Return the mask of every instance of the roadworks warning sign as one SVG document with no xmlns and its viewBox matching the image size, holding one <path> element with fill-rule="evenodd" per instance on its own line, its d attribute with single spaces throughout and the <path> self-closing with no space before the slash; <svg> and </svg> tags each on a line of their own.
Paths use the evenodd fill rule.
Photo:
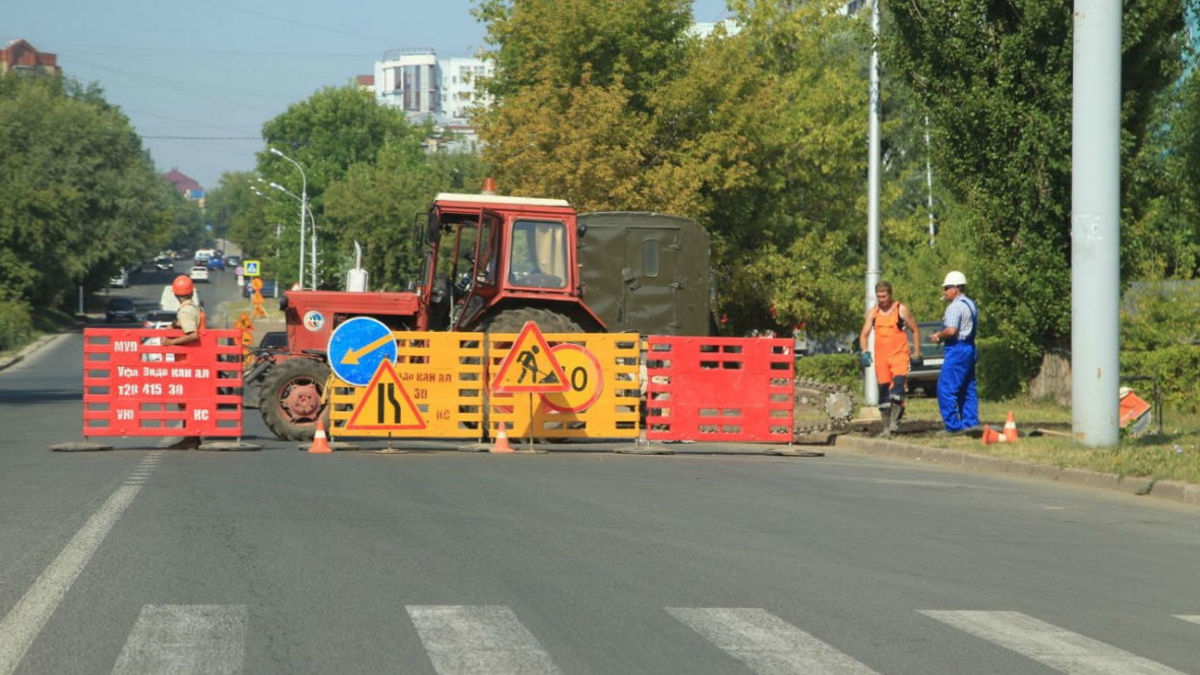
<svg viewBox="0 0 1200 675">
<path fill-rule="evenodd" d="M 498 393 L 553 393 L 566 391 L 570 385 L 562 368 L 535 322 L 527 321 L 509 352 L 501 363 L 496 375 L 492 381 L 492 391 Z"/>
</svg>

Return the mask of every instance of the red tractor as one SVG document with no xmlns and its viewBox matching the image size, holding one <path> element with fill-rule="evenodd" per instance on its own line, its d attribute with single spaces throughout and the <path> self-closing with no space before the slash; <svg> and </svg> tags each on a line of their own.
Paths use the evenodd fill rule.
<svg viewBox="0 0 1200 675">
<path fill-rule="evenodd" d="M 288 349 L 262 354 L 246 378 L 249 392 L 258 385 L 258 404 L 267 426 L 281 439 L 298 440 L 312 437 L 317 417 L 326 413 L 321 401 L 330 370 L 324 355 L 333 328 L 354 316 L 372 316 L 395 330 L 433 330 L 518 332 L 529 319 L 535 321 L 543 332 L 637 331 L 660 334 L 708 334 L 711 324 L 707 233 L 691 220 L 649 213 L 608 213 L 579 216 L 565 200 L 497 196 L 486 194 L 439 194 L 430 209 L 423 239 L 427 245 L 420 283 L 414 292 L 289 291 L 284 295 Z"/>
<path fill-rule="evenodd" d="M 438 330 L 516 333 L 531 319 L 544 332 L 630 332 L 661 335 L 715 335 L 708 234 L 699 224 L 685 218 L 645 212 L 611 212 L 578 215 L 565 200 L 497 196 L 489 194 L 439 194 L 430 208 L 423 235 L 426 248 L 420 283 L 413 292 L 288 291 L 284 300 L 287 328 L 287 350 L 264 353 L 246 377 L 248 398 L 258 385 L 258 403 L 267 426 L 281 439 L 300 440 L 312 437 L 317 417 L 328 414 L 321 400 L 330 371 L 325 354 L 332 330 L 350 317 L 373 316 L 394 330 Z M 802 399 L 830 409 L 826 387 L 811 382 Z M 838 416 L 849 417 L 848 394 L 833 389 Z"/>
</svg>

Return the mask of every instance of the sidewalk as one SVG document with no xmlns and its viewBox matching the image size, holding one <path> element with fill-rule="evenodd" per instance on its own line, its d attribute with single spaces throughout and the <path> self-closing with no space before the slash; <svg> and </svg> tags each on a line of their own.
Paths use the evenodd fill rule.
<svg viewBox="0 0 1200 675">
<path fill-rule="evenodd" d="M 933 447 L 917 445 L 889 439 L 882 439 L 848 434 L 838 436 L 830 450 L 908 459 L 957 468 L 962 470 L 1011 475 L 1017 477 L 1055 481 L 1080 486 L 1116 491 L 1139 496 L 1147 496 L 1193 506 L 1200 506 L 1200 485 L 1176 481 L 1118 475 L 1081 469 L 1063 468 Z"/>
</svg>

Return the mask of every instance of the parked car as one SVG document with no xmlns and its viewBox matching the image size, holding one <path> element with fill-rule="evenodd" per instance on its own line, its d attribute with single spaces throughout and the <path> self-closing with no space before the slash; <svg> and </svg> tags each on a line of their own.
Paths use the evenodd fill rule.
<svg viewBox="0 0 1200 675">
<path fill-rule="evenodd" d="M 224 260 L 226 267 L 234 267 L 238 266 L 241 262 L 240 256 L 235 255 L 225 256 Z"/>
<path fill-rule="evenodd" d="M 174 263 L 172 258 L 164 256 L 159 258 L 155 262 L 155 268 L 161 271 L 174 271 Z"/>
<path fill-rule="evenodd" d="M 262 297 L 274 297 L 276 293 L 276 284 L 275 280 L 264 279 L 261 291 Z M 253 291 L 252 279 L 245 282 L 243 289 L 243 297 L 248 298 L 252 297 Z"/>
<path fill-rule="evenodd" d="M 170 328 L 176 319 L 176 311 L 154 310 L 147 313 L 143 319 L 142 327 L 149 329 L 159 329 Z"/>
<path fill-rule="evenodd" d="M 929 335 L 941 329 L 942 325 L 940 321 L 919 322 L 918 329 L 920 344 L 920 357 L 911 362 L 909 380 L 910 390 L 919 388 L 927 397 L 936 395 L 937 382 L 944 359 L 941 345 L 929 340 Z"/>
<path fill-rule="evenodd" d="M 126 288 L 129 286 L 129 275 L 126 270 L 122 269 L 118 274 L 109 279 L 109 287 Z"/>
<path fill-rule="evenodd" d="M 224 258 L 217 256 L 213 256 L 208 259 L 207 263 L 207 267 L 211 270 L 225 270 Z"/>
<path fill-rule="evenodd" d="M 125 297 L 116 297 L 109 300 L 106 309 L 106 321 L 110 323 L 123 322 L 137 322 L 137 316 L 135 306 L 132 299 Z"/>
<path fill-rule="evenodd" d="M 209 268 L 203 265 L 192 266 L 189 272 L 189 277 L 194 281 L 198 281 L 209 282 Z"/>
</svg>

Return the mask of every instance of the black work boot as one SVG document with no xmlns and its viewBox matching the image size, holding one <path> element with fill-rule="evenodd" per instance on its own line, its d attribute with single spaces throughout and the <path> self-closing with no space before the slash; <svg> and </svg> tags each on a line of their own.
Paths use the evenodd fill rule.
<svg viewBox="0 0 1200 675">
<path fill-rule="evenodd" d="M 897 404 L 892 404 L 888 420 L 886 421 L 887 429 L 890 433 L 899 433 L 900 429 L 900 421 L 903 416 L 904 410 L 904 406 Z"/>
<path fill-rule="evenodd" d="M 892 405 L 886 405 L 879 408 L 882 425 L 882 429 L 878 437 L 889 437 L 893 431 L 891 424 L 892 411 L 896 409 L 896 406 Z"/>
</svg>

